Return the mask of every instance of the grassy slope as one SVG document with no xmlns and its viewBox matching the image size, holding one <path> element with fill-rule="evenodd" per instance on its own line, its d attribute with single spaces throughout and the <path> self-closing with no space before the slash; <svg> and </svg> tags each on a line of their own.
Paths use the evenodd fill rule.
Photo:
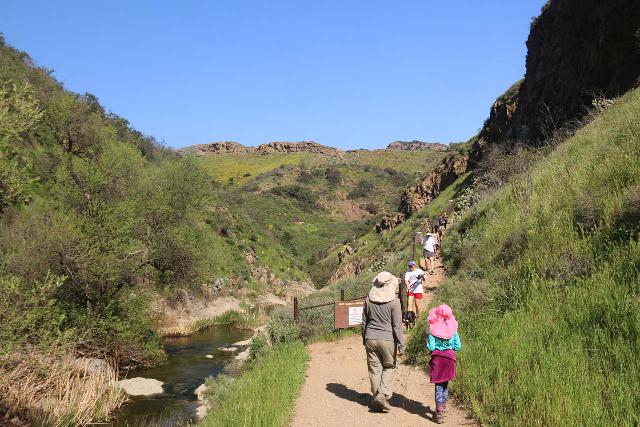
<svg viewBox="0 0 640 427">
<path fill-rule="evenodd" d="M 454 384 L 456 394 L 471 405 L 480 420 L 498 425 L 571 425 L 638 424 L 640 404 L 640 249 L 638 238 L 640 201 L 640 90 L 629 94 L 533 168 L 530 174 L 519 178 L 466 215 L 444 242 L 447 260 L 454 275 L 438 292 L 438 300 L 452 305 L 459 316 L 463 349 L 460 359 L 460 377 Z M 425 336 L 416 336 L 411 344 L 412 356 L 419 361 L 425 356 L 422 343 Z"/>
<path fill-rule="evenodd" d="M 301 341 L 291 343 L 282 344 L 275 347 L 251 369 L 245 372 L 230 386 L 230 390 L 226 391 L 216 410 L 206 417 L 199 425 L 204 427 L 213 426 L 285 426 L 292 413 L 297 395 L 304 381 L 304 376 L 308 355 Z"/>
<path fill-rule="evenodd" d="M 208 156 L 198 160 L 213 178 L 226 184 L 220 190 L 220 203 L 230 211 L 228 215 L 220 215 L 216 222 L 221 227 L 232 229 L 233 235 L 229 240 L 229 246 L 237 246 L 240 250 L 230 247 L 228 252 L 242 265 L 242 252 L 256 252 L 260 263 L 270 266 L 280 277 L 308 278 L 307 272 L 316 283 L 322 286 L 333 271 L 316 269 L 316 261 L 332 251 L 342 243 L 348 242 L 372 229 L 374 223 L 382 214 L 368 213 L 364 208 L 372 204 L 386 211 L 396 211 L 401 190 L 414 180 L 419 168 L 433 168 L 445 154 L 429 150 L 414 152 L 398 150 L 377 150 L 345 153 L 343 158 L 339 159 L 312 153 L 277 154 L 261 155 L 254 154 L 234 155 L 228 154 Z M 290 196 L 273 194 L 270 189 L 283 186 L 300 186 L 311 195 L 312 201 L 318 201 L 318 206 L 310 206 Z M 360 197 L 346 197 L 363 180 L 371 182 L 375 189 Z M 337 168 L 341 177 L 340 184 L 331 185 L 324 176 L 327 167 Z M 416 165 L 415 172 L 405 165 Z"/>
</svg>

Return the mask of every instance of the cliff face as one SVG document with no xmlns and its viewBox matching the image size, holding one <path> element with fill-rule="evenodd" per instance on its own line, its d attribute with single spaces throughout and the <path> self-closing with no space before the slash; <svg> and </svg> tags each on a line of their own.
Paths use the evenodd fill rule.
<svg viewBox="0 0 640 427">
<path fill-rule="evenodd" d="M 504 102 L 509 106 L 503 114 L 492 111 L 492 115 L 481 132 L 480 139 L 490 143 L 505 138 L 533 144 L 539 143 L 554 130 L 584 115 L 595 97 L 613 98 L 637 85 L 640 74 L 640 0 L 552 0 L 545 5 L 540 16 L 534 20 L 527 42 L 526 74 L 522 81 Z"/>
<path fill-rule="evenodd" d="M 435 170 L 430 173 L 417 184 L 406 189 L 401 196 L 400 210 L 404 215 L 409 215 L 425 206 L 435 198 L 437 197 L 441 190 L 452 184 L 456 179 L 467 171 L 469 164 L 469 155 L 458 154 L 458 155 L 447 157 Z"/>
<path fill-rule="evenodd" d="M 597 97 L 612 98 L 622 94 L 639 83 L 640 69 L 640 0 L 551 0 L 543 8 L 540 16 L 533 21 L 527 43 L 526 73 L 524 79 L 516 83 L 495 101 L 479 135 L 471 145 L 469 155 L 453 154 L 417 184 L 405 190 L 401 200 L 400 211 L 409 215 L 426 205 L 443 189 L 473 166 L 482 157 L 485 147 L 490 144 L 516 141 L 532 145 L 539 144 L 554 131 L 583 116 Z"/>
</svg>

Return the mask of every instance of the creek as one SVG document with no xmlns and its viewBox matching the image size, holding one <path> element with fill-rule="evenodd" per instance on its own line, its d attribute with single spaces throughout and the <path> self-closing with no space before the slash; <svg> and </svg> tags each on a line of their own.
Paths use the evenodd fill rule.
<svg viewBox="0 0 640 427">
<path fill-rule="evenodd" d="M 112 425 L 114 427 L 169 426 L 185 425 L 196 420 L 197 399 L 194 390 L 204 382 L 207 377 L 217 375 L 223 371 L 227 363 L 233 359 L 237 353 L 224 351 L 218 349 L 250 337 L 253 332 L 227 327 L 214 326 L 186 337 L 173 337 L 164 339 L 164 348 L 167 355 L 166 363 L 151 368 L 128 371 L 126 378 L 142 377 L 155 379 L 163 382 L 163 393 L 149 396 L 131 396 L 129 401 L 120 408 Z M 207 355 L 214 356 L 209 359 Z"/>
</svg>

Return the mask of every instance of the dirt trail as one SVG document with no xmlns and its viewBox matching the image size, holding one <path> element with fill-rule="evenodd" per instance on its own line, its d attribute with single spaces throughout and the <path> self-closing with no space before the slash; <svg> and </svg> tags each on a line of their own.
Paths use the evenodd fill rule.
<svg viewBox="0 0 640 427">
<path fill-rule="evenodd" d="M 423 426 L 432 422 L 435 411 L 434 388 L 426 374 L 418 368 L 407 365 L 399 361 L 394 395 L 390 401 L 392 409 L 388 414 L 369 411 L 369 405 L 371 398 L 365 352 L 360 336 L 350 336 L 335 342 L 322 342 L 309 345 L 308 350 L 311 356 L 306 380 L 301 393 L 297 400 L 291 426 Z M 444 426 L 477 425 L 462 410 L 454 406 L 450 400 Z M 436 261 L 436 274 L 428 278 L 423 310 L 429 309 L 433 292 L 444 277 L 444 271 L 440 263 Z"/>
</svg>

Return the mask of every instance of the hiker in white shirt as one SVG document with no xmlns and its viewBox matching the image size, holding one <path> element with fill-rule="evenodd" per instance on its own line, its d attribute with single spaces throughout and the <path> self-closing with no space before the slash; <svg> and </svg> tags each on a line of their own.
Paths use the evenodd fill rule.
<svg viewBox="0 0 640 427">
<path fill-rule="evenodd" d="M 435 256 L 437 240 L 437 233 L 433 232 L 434 233 L 427 233 L 423 240 L 423 249 L 424 257 L 427 263 L 426 267 L 430 274 L 435 274 L 434 270 L 433 261 L 434 256 Z"/>
<path fill-rule="evenodd" d="M 409 269 L 405 274 L 405 283 L 407 287 L 407 294 L 408 298 L 407 311 L 414 311 L 416 318 L 419 316 L 420 310 L 420 300 L 422 300 L 424 291 L 423 288 L 423 283 L 425 272 L 416 265 L 415 261 L 410 261 L 408 264 Z"/>
</svg>

